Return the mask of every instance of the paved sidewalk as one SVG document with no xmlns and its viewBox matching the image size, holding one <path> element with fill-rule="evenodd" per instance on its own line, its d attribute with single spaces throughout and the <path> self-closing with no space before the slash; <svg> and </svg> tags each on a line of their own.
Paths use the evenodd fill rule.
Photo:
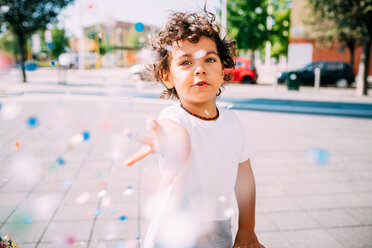
<svg viewBox="0 0 372 248">
<path fill-rule="evenodd" d="M 156 116 L 162 108 L 171 103 L 160 100 L 104 96 L 36 93 L 13 97 L 0 97 L 0 235 L 8 234 L 23 247 L 137 247 L 143 239 L 148 223 L 146 203 L 154 193 L 159 180 L 156 154 L 131 167 L 123 167 L 123 161 L 141 145 L 126 139 L 121 133 L 125 127 L 146 134 L 145 120 L 149 115 Z M 372 120 L 366 119 L 309 115 L 246 111 L 237 110 L 244 124 L 252 149 L 252 162 L 257 184 L 256 231 L 261 242 L 267 247 L 372 247 L 372 156 L 370 150 L 372 146 Z M 272 90 L 263 86 L 243 87 L 233 85 L 226 88 L 225 95 L 237 97 L 246 94 L 250 96 L 275 96 L 281 99 L 327 99 L 331 101 L 372 102 L 370 97 L 356 98 L 347 90 L 322 90 L 320 94 L 313 94 L 307 89 L 301 92 L 287 92 L 283 89 Z M 30 84 L 32 90 L 43 89 Z M 237 230 L 235 216 L 233 230 Z"/>
</svg>

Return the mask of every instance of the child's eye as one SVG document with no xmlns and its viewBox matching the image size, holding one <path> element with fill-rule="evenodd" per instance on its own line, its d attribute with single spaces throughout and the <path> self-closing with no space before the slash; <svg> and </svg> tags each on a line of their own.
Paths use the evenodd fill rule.
<svg viewBox="0 0 372 248">
<path fill-rule="evenodd" d="M 211 63 L 216 62 L 216 59 L 212 58 L 208 58 L 207 57 L 206 62 Z"/>
<path fill-rule="evenodd" d="M 186 66 L 191 64 L 191 62 L 189 61 L 184 61 L 179 64 L 182 66 Z"/>
</svg>

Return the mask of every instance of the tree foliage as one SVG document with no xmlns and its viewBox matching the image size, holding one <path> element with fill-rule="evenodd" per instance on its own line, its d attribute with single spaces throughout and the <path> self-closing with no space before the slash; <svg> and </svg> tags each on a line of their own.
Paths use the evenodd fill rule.
<svg viewBox="0 0 372 248">
<path fill-rule="evenodd" d="M 325 1 L 321 0 L 309 0 L 309 5 L 314 13 L 321 19 L 326 21 L 330 25 L 334 24 L 334 32 L 338 40 L 346 39 L 344 37 L 358 39 L 358 35 L 361 34 L 363 42 L 363 50 L 361 60 L 364 65 L 365 71 L 363 77 L 364 84 L 363 94 L 367 94 L 367 80 L 370 56 L 370 51 L 372 36 L 372 0 L 329 0 Z"/>
<path fill-rule="evenodd" d="M 46 27 L 50 23 L 55 22 L 58 15 L 63 8 L 75 0 L 0 0 L 0 6 L 7 6 L 7 11 L 0 12 L 0 23 L 5 22 L 7 26 L 14 34 L 17 37 L 21 60 L 20 62 L 23 74 L 23 81 L 26 82 L 25 65 L 24 67 L 25 55 L 25 49 L 26 39 L 35 32 Z"/>
<path fill-rule="evenodd" d="M 53 46 L 51 50 L 51 53 L 54 58 L 58 58 L 58 56 L 66 51 L 66 47 L 68 46 L 68 39 L 65 34 L 65 30 L 63 28 L 59 29 L 57 25 L 54 25 L 51 31 L 52 33 L 52 38 Z"/>
<path fill-rule="evenodd" d="M 272 44 L 272 51 L 271 56 L 278 58 L 281 55 L 287 55 L 289 40 L 289 19 L 290 15 L 289 0 L 280 0 L 272 1 L 272 11 L 271 15 L 272 19 L 272 28 L 269 30 L 267 23 L 269 14 L 268 9 L 268 1 L 256 0 L 229 0 L 227 7 L 228 12 L 227 19 L 227 27 L 229 31 L 229 37 L 237 41 L 237 48 L 245 51 L 263 49 L 266 41 L 270 41 Z"/>
<path fill-rule="evenodd" d="M 257 0 L 230 0 L 227 4 L 227 28 L 229 31 L 229 37 L 237 41 L 237 48 L 244 50 L 256 50 L 262 47 L 265 42 L 269 39 L 269 33 L 267 29 L 266 23 L 268 14 L 267 11 L 267 1 Z"/>
</svg>

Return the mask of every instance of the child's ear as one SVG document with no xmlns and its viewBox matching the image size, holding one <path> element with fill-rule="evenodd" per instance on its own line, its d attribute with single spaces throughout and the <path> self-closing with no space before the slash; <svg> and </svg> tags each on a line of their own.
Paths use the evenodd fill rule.
<svg viewBox="0 0 372 248">
<path fill-rule="evenodd" d="M 170 89 L 174 88 L 174 86 L 172 82 L 170 82 L 169 76 L 168 72 L 163 70 L 162 73 L 162 80 L 165 86 L 169 89 Z"/>
</svg>

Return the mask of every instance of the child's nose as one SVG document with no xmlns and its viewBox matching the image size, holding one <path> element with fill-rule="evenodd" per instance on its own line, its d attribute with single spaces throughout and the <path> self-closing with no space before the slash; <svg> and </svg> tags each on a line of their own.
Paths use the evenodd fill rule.
<svg viewBox="0 0 372 248">
<path fill-rule="evenodd" d="M 194 74 L 197 75 L 206 75 L 207 73 L 207 72 L 204 67 L 198 66 L 195 71 Z"/>
</svg>

